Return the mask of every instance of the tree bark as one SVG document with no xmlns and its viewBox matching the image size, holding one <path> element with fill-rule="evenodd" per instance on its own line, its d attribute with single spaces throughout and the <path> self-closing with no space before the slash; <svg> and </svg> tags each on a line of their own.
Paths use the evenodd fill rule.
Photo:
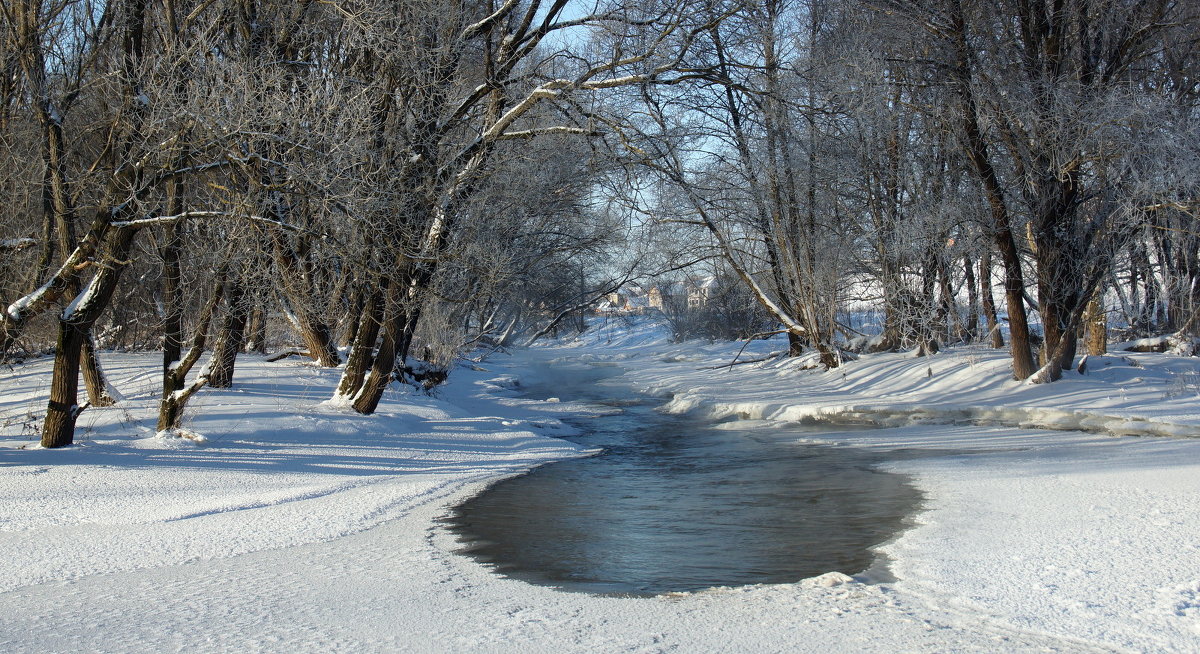
<svg viewBox="0 0 1200 654">
<path fill-rule="evenodd" d="M 227 310 L 209 368 L 208 385 L 215 388 L 227 388 L 232 386 L 237 353 L 242 349 L 248 316 L 245 300 L 245 291 L 239 279 L 233 279 L 228 282 L 225 294 Z"/>
<path fill-rule="evenodd" d="M 179 225 L 171 222 L 164 229 L 165 244 L 161 250 L 162 266 L 162 278 L 161 287 L 163 310 L 163 370 L 165 374 L 182 357 L 183 327 L 183 313 L 180 284 L 182 276 L 180 261 L 180 254 L 182 247 L 182 241 L 179 236 Z M 168 196 L 172 195 L 169 188 Z M 170 196 L 167 203 L 171 204 Z"/>
<path fill-rule="evenodd" d="M 288 243 L 284 235 L 276 229 L 272 235 L 274 256 L 282 277 L 281 286 L 295 320 L 295 325 L 311 357 L 324 367 L 337 367 L 341 362 L 336 347 L 333 332 L 329 325 L 313 312 L 310 305 L 317 300 L 305 251 L 299 252 Z"/>
<path fill-rule="evenodd" d="M 1016 244 L 1002 186 L 991 162 L 978 120 L 976 101 L 972 89 L 970 53 L 966 38 L 966 27 L 960 0 L 951 0 L 951 19 L 959 78 L 957 86 L 962 103 L 960 119 L 966 138 L 964 145 L 966 155 L 983 187 L 992 219 L 992 236 L 1001 257 L 1005 273 L 1004 284 L 1011 339 L 1011 353 L 1014 379 L 1025 380 L 1036 371 L 1024 301 L 1025 288 L 1019 251 Z"/>
<path fill-rule="evenodd" d="M 248 337 L 246 344 L 245 351 L 248 353 L 266 354 L 266 312 L 260 307 L 256 307 L 250 312 L 247 329 Z"/>
<path fill-rule="evenodd" d="M 1088 305 L 1084 320 L 1086 328 L 1085 341 L 1087 355 L 1104 355 L 1107 351 L 1107 315 L 1103 303 L 1103 290 L 1102 288 L 1094 294 Z"/>
<path fill-rule="evenodd" d="M 1005 344 L 1002 332 L 1000 332 L 992 285 L 992 262 L 990 245 L 987 245 L 981 258 L 979 279 L 981 302 L 989 337 L 991 347 L 997 349 L 1003 348 Z"/>
<path fill-rule="evenodd" d="M 94 340 L 90 328 L 83 338 L 81 353 L 81 368 L 90 405 L 100 407 L 114 406 L 116 399 L 110 394 L 108 384 L 97 357 Z"/>
<path fill-rule="evenodd" d="M 205 348 L 210 324 L 224 293 L 224 280 L 225 272 L 223 267 L 218 271 L 215 285 L 199 315 L 189 350 L 177 363 L 166 370 L 164 374 L 163 391 L 160 403 L 157 430 L 161 432 L 177 428 L 188 400 L 207 383 L 207 375 L 202 375 L 194 381 L 192 385 L 185 388 L 186 377 L 202 354 Z"/>
<path fill-rule="evenodd" d="M 60 321 L 49 401 L 41 439 L 42 448 L 55 448 L 68 446 L 73 443 L 74 430 L 77 418 L 84 408 L 78 405 L 78 385 L 80 360 L 82 343 L 86 336 L 86 329 L 77 324 L 66 321 Z"/>
<path fill-rule="evenodd" d="M 72 445 L 76 420 L 81 410 L 77 405 L 78 382 L 83 345 L 93 325 L 107 307 L 123 269 L 129 264 L 127 260 L 137 229 L 125 227 L 113 232 L 107 255 L 83 294 L 65 310 L 59 321 L 59 335 L 51 385 L 51 391 L 42 433 L 42 446 L 50 448 Z"/>
<path fill-rule="evenodd" d="M 974 270 L 974 264 L 969 255 L 964 255 L 963 261 L 964 267 L 964 285 L 968 292 L 968 311 L 964 328 L 964 340 L 973 341 L 978 337 L 978 313 L 979 309 L 978 290 Z"/>
<path fill-rule="evenodd" d="M 384 312 L 385 317 L 382 340 L 370 369 L 352 403 L 353 410 L 361 414 L 372 414 L 376 409 L 388 384 L 393 380 L 406 329 L 407 313 L 402 305 L 406 285 L 394 280 L 389 280 Z"/>
<path fill-rule="evenodd" d="M 341 397 L 353 397 L 361 387 L 367 370 L 373 363 L 373 357 L 383 317 L 384 301 L 381 285 L 370 293 L 358 319 L 358 325 L 344 370 L 335 395 Z"/>
</svg>

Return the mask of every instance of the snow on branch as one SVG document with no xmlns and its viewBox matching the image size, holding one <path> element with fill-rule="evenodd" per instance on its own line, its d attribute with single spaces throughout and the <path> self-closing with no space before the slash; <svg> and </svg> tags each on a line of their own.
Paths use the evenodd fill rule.
<svg viewBox="0 0 1200 654">
<path fill-rule="evenodd" d="M 124 221 L 117 221 L 110 224 L 114 228 L 142 228 L 157 225 L 162 225 L 195 218 L 238 218 L 260 223 L 272 225 L 288 231 L 299 232 L 304 230 L 300 228 L 282 221 L 252 214 L 244 214 L 232 212 L 216 211 L 189 211 L 169 216 L 154 216 Z"/>
<path fill-rule="evenodd" d="M 490 15 L 464 29 L 461 39 L 465 40 L 470 39 L 486 30 L 491 26 L 505 17 L 520 3 L 520 0 L 506 0 L 503 5 Z"/>
<path fill-rule="evenodd" d="M 589 130 L 584 128 L 567 126 L 550 126 L 546 127 L 506 132 L 496 137 L 496 140 L 511 140 L 527 138 L 532 138 L 538 136 L 552 134 L 599 135 L 593 130 Z"/>
<path fill-rule="evenodd" d="M 17 251 L 29 248 L 34 246 L 37 244 L 37 240 L 32 238 L 20 238 L 18 239 L 14 239 L 0 240 L 0 250 L 8 250 Z"/>
</svg>

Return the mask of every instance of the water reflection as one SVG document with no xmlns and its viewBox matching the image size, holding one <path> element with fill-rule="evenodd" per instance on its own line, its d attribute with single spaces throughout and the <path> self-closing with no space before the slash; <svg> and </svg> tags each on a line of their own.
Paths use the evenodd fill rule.
<svg viewBox="0 0 1200 654">
<path fill-rule="evenodd" d="M 584 398 L 624 407 L 624 413 L 592 419 L 583 425 L 588 431 L 574 440 L 606 451 L 600 456 L 551 464 L 526 475 L 501 482 L 456 509 L 448 524 L 464 544 L 463 550 L 513 577 L 579 591 L 648 594 L 699 589 L 719 585 L 789 582 L 835 570 L 855 575 L 872 565 L 871 547 L 893 537 L 918 501 L 918 495 L 902 476 L 879 472 L 872 466 L 881 456 L 850 449 L 796 444 L 799 434 L 764 428 L 751 430 L 717 429 L 690 418 L 658 414 L 646 402 L 630 403 L 630 391 L 604 379 L 620 374 L 620 369 L 558 366 L 549 384 L 528 390 L 532 397 Z"/>
</svg>

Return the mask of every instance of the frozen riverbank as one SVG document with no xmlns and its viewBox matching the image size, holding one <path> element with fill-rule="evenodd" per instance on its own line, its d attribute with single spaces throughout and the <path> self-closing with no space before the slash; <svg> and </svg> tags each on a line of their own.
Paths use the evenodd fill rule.
<svg viewBox="0 0 1200 654">
<path fill-rule="evenodd" d="M 48 361 L 0 374 L 0 553 L 0 649 L 7 651 L 707 651 L 1110 651 L 1195 651 L 1200 642 L 1200 441 L 965 425 L 923 426 L 830 435 L 825 439 L 869 448 L 976 449 L 974 454 L 922 458 L 891 465 L 915 477 L 929 501 L 913 528 L 882 548 L 898 581 L 880 586 L 826 579 L 641 599 L 576 595 L 502 578 L 456 553 L 454 539 L 435 522 L 451 506 L 500 476 L 580 452 L 552 435 L 565 433 L 557 418 L 585 407 L 519 399 L 505 388 L 524 375 L 526 356 L 622 360 L 632 384 L 675 396 L 672 408 L 777 420 L 825 406 L 930 402 L 935 387 L 942 406 L 1052 408 L 1194 426 L 1197 404 L 1186 383 L 1190 362 L 1150 354 L 1143 368 L 1113 369 L 1129 383 L 1094 378 L 1041 387 L 1017 387 L 989 368 L 1003 363 L 984 352 L 941 355 L 932 359 L 867 358 L 847 368 L 841 381 L 776 362 L 705 371 L 731 359 L 737 345 L 667 344 L 656 338 L 623 333 L 616 338 L 495 357 L 476 370 L 458 369 L 438 399 L 399 393 L 387 397 L 379 415 L 365 419 L 323 407 L 337 376 L 302 364 L 240 363 L 236 389 L 201 392 L 190 427 L 210 438 L 205 444 L 155 439 L 150 432 L 156 356 L 114 356 L 104 362 L 129 399 L 122 407 L 84 412 L 80 446 L 62 452 L 15 448 L 35 440 L 21 425 L 47 383 Z"/>
</svg>

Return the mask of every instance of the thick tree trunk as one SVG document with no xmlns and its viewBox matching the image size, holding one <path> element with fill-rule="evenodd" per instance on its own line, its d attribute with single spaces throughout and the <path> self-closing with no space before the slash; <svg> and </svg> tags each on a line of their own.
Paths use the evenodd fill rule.
<svg viewBox="0 0 1200 654">
<path fill-rule="evenodd" d="M 802 335 L 793 331 L 788 331 L 787 336 L 789 347 L 787 356 L 794 357 L 801 355 L 803 353 L 805 343 Z"/>
<path fill-rule="evenodd" d="M 337 367 L 340 363 L 340 357 L 335 346 L 333 335 L 328 325 L 321 321 L 315 319 L 306 312 L 297 314 L 302 339 L 311 357 L 321 365 L 327 367 Z"/>
<path fill-rule="evenodd" d="M 997 245 L 1001 253 L 1005 271 L 1005 295 L 1008 312 L 1014 378 L 1021 380 L 1027 379 L 1035 372 L 1034 361 L 1027 315 L 1024 300 L 1025 286 L 1018 252 L 1011 231 L 1004 230 L 996 236 Z"/>
<path fill-rule="evenodd" d="M 183 411 L 186 405 L 186 401 L 181 390 L 172 392 L 160 401 L 159 413 L 156 428 L 156 432 L 163 432 L 178 428 L 182 418 Z"/>
<path fill-rule="evenodd" d="M 274 257 L 282 277 L 281 286 L 295 321 L 295 325 L 311 357 L 324 367 L 336 367 L 341 363 L 331 327 L 312 311 L 311 305 L 318 301 L 306 252 L 299 252 L 287 242 L 285 236 L 278 232 L 272 234 Z"/>
<path fill-rule="evenodd" d="M 136 230 L 131 228 L 122 228 L 113 233 L 104 266 L 99 269 L 80 297 L 65 310 L 59 322 L 59 337 L 51 385 L 51 392 L 42 434 L 42 445 L 49 448 L 70 445 L 73 441 L 75 422 L 80 411 L 76 405 L 82 348 L 89 331 L 109 304 L 121 273 L 125 268 Z"/>
<path fill-rule="evenodd" d="M 225 295 L 228 309 L 225 316 L 209 368 L 208 385 L 217 388 L 227 388 L 232 386 L 237 353 L 242 349 L 248 313 L 245 303 L 245 291 L 239 280 L 235 280 L 229 282 Z"/>
<path fill-rule="evenodd" d="M 79 369 L 82 345 L 87 335 L 87 328 L 78 324 L 66 321 L 60 321 L 49 401 L 41 439 L 41 447 L 54 448 L 72 445 L 76 420 L 82 409 L 78 404 L 78 391 Z"/>
<path fill-rule="evenodd" d="M 956 55 L 956 65 L 959 76 L 957 87 L 962 101 L 961 124 L 966 138 L 964 144 L 965 153 L 982 185 L 992 218 L 992 235 L 1005 270 L 1005 293 L 1011 337 L 1011 353 L 1014 377 L 1019 380 L 1025 380 L 1035 372 L 1034 360 L 1024 300 L 1025 287 L 1018 248 L 1012 230 L 1012 226 L 1002 187 L 990 159 L 978 118 L 978 111 L 972 88 L 971 49 L 967 42 L 965 18 L 960 0 L 952 0 L 950 20 Z"/>
<path fill-rule="evenodd" d="M 374 413 L 388 384 L 393 380 L 397 364 L 397 342 L 403 337 L 404 327 L 404 317 L 402 313 L 387 322 L 381 343 L 370 370 L 352 404 L 353 409 L 358 413 L 368 415 Z"/>
<path fill-rule="evenodd" d="M 343 373 L 336 392 L 337 397 L 353 397 L 361 388 L 367 369 L 371 366 L 383 316 L 383 307 L 384 301 L 382 287 L 371 292 L 358 320 L 358 326 Z"/>
</svg>

